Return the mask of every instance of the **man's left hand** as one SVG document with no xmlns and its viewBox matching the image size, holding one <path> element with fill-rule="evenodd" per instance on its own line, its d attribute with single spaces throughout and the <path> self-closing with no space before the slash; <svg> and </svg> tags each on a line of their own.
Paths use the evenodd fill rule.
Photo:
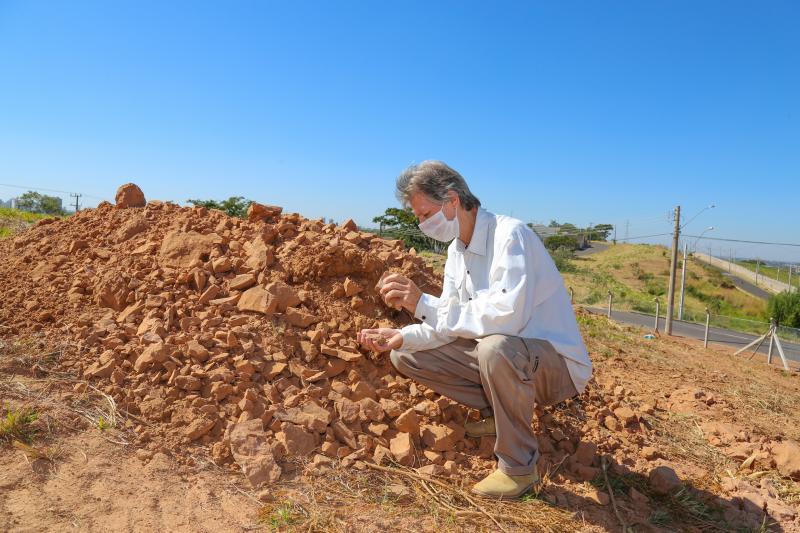
<svg viewBox="0 0 800 533">
<path fill-rule="evenodd" d="M 381 295 L 387 305 L 396 309 L 404 308 L 415 315 L 417 305 L 421 297 L 422 292 L 412 280 L 400 274 L 389 274 L 384 280 L 382 288 L 380 290 Z"/>
<path fill-rule="evenodd" d="M 375 329 L 363 329 L 358 334 L 358 342 L 366 348 L 379 353 L 401 348 L 403 343 L 403 337 L 399 330 L 387 328 L 377 328 Z"/>
</svg>

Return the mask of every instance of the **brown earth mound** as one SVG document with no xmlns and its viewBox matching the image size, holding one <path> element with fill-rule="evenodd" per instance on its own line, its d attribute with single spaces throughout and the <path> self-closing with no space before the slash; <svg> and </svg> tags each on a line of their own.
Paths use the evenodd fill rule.
<svg viewBox="0 0 800 533">
<path fill-rule="evenodd" d="M 66 353 L 62 366 L 99 382 L 99 387 L 114 398 L 121 409 L 142 422 L 134 427 L 142 442 L 158 439 L 176 450 L 193 442 L 210 446 L 217 463 L 237 462 L 254 485 L 279 479 L 285 458 L 318 454 L 314 462 L 324 466 L 326 457 L 357 459 L 386 455 L 406 465 L 411 463 L 413 448 L 423 445 L 432 451 L 424 457 L 454 472 L 456 459 L 465 462 L 463 436 L 464 409 L 418 388 L 394 372 L 387 358 L 363 353 L 354 339 L 359 328 L 401 326 L 410 318 L 383 306 L 373 286 L 387 269 L 402 272 L 430 291 L 437 291 L 432 270 L 415 254 L 404 251 L 401 243 L 358 231 L 352 220 L 341 226 L 305 219 L 296 214 L 281 215 L 281 208 L 253 205 L 249 221 L 232 218 L 218 211 L 152 201 L 138 209 L 105 203 L 60 221 L 46 220 L 14 239 L 0 242 L 0 256 L 7 258 L 0 267 L 1 335 L 39 332 L 72 340 L 76 349 Z"/>
</svg>

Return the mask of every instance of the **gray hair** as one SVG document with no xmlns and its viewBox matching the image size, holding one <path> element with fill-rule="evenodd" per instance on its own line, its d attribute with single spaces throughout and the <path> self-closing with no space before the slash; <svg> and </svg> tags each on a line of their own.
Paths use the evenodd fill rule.
<svg viewBox="0 0 800 533">
<path fill-rule="evenodd" d="M 411 196 L 416 193 L 421 193 L 434 201 L 444 203 L 448 198 L 448 192 L 453 191 L 457 194 L 464 209 L 471 210 L 480 206 L 481 202 L 470 190 L 463 177 L 456 171 L 443 162 L 435 160 L 428 160 L 408 167 L 396 179 L 396 194 L 398 199 L 405 207 L 409 207 Z"/>
</svg>

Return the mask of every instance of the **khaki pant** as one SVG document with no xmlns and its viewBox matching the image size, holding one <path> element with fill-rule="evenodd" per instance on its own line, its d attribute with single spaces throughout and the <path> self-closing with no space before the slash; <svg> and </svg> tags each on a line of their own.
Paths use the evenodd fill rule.
<svg viewBox="0 0 800 533">
<path fill-rule="evenodd" d="M 494 451 L 498 459 L 498 467 L 508 475 L 526 475 L 533 472 L 539 457 L 538 443 L 531 426 L 535 402 L 539 405 L 551 405 L 572 397 L 577 393 L 563 359 L 548 341 L 501 335 L 491 335 L 480 340 L 460 339 L 439 348 L 411 353 L 392 351 L 389 357 L 398 371 L 437 392 L 469 407 L 480 410 L 483 416 L 494 415 L 497 435 Z"/>
</svg>

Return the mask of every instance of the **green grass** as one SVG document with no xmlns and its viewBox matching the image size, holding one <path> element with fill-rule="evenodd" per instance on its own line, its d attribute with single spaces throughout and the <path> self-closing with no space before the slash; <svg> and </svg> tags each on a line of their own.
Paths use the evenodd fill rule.
<svg viewBox="0 0 800 533">
<path fill-rule="evenodd" d="M 566 287 L 573 288 L 575 303 L 603 307 L 607 305 L 609 290 L 613 295 L 613 309 L 632 310 L 653 314 L 655 310 L 655 298 L 659 300 L 661 317 L 666 309 L 666 296 L 669 280 L 669 255 L 663 246 L 640 244 L 618 244 L 590 256 L 578 257 L 573 260 L 576 267 L 575 272 L 562 272 Z M 737 288 L 724 276 L 720 270 L 690 259 L 687 264 L 684 319 L 704 321 L 706 307 L 715 315 L 724 315 L 758 321 L 765 321 L 766 302 Z M 675 306 L 677 312 L 681 262 L 678 266 Z M 758 323 L 751 326 L 759 329 Z"/>
<path fill-rule="evenodd" d="M 39 220 L 50 217 L 50 215 L 29 212 L 15 209 L 5 208 L 0 208 L 0 218 L 5 218 L 24 221 L 22 222 L 34 223 Z"/>
<path fill-rule="evenodd" d="M 779 269 L 775 267 L 765 265 L 762 263 L 758 266 L 759 278 L 763 276 L 770 279 L 788 283 L 789 277 L 788 268 L 784 267 Z M 754 272 L 756 272 L 757 266 L 757 260 L 736 260 L 735 263 L 736 264 Z M 800 286 L 800 273 L 797 269 L 793 268 L 791 284 L 794 288 Z"/>
<path fill-rule="evenodd" d="M 19 408 L 15 409 L 6 404 L 4 408 L 5 413 L 0 420 L 0 441 L 10 441 L 17 440 L 26 443 L 30 443 L 35 435 L 35 429 L 32 424 L 38 419 L 38 415 L 33 409 L 27 408 Z"/>
<path fill-rule="evenodd" d="M 0 238 L 5 238 L 25 229 L 29 226 L 42 219 L 51 217 L 48 215 L 29 212 L 15 209 L 5 208 L 0 208 Z"/>
</svg>

